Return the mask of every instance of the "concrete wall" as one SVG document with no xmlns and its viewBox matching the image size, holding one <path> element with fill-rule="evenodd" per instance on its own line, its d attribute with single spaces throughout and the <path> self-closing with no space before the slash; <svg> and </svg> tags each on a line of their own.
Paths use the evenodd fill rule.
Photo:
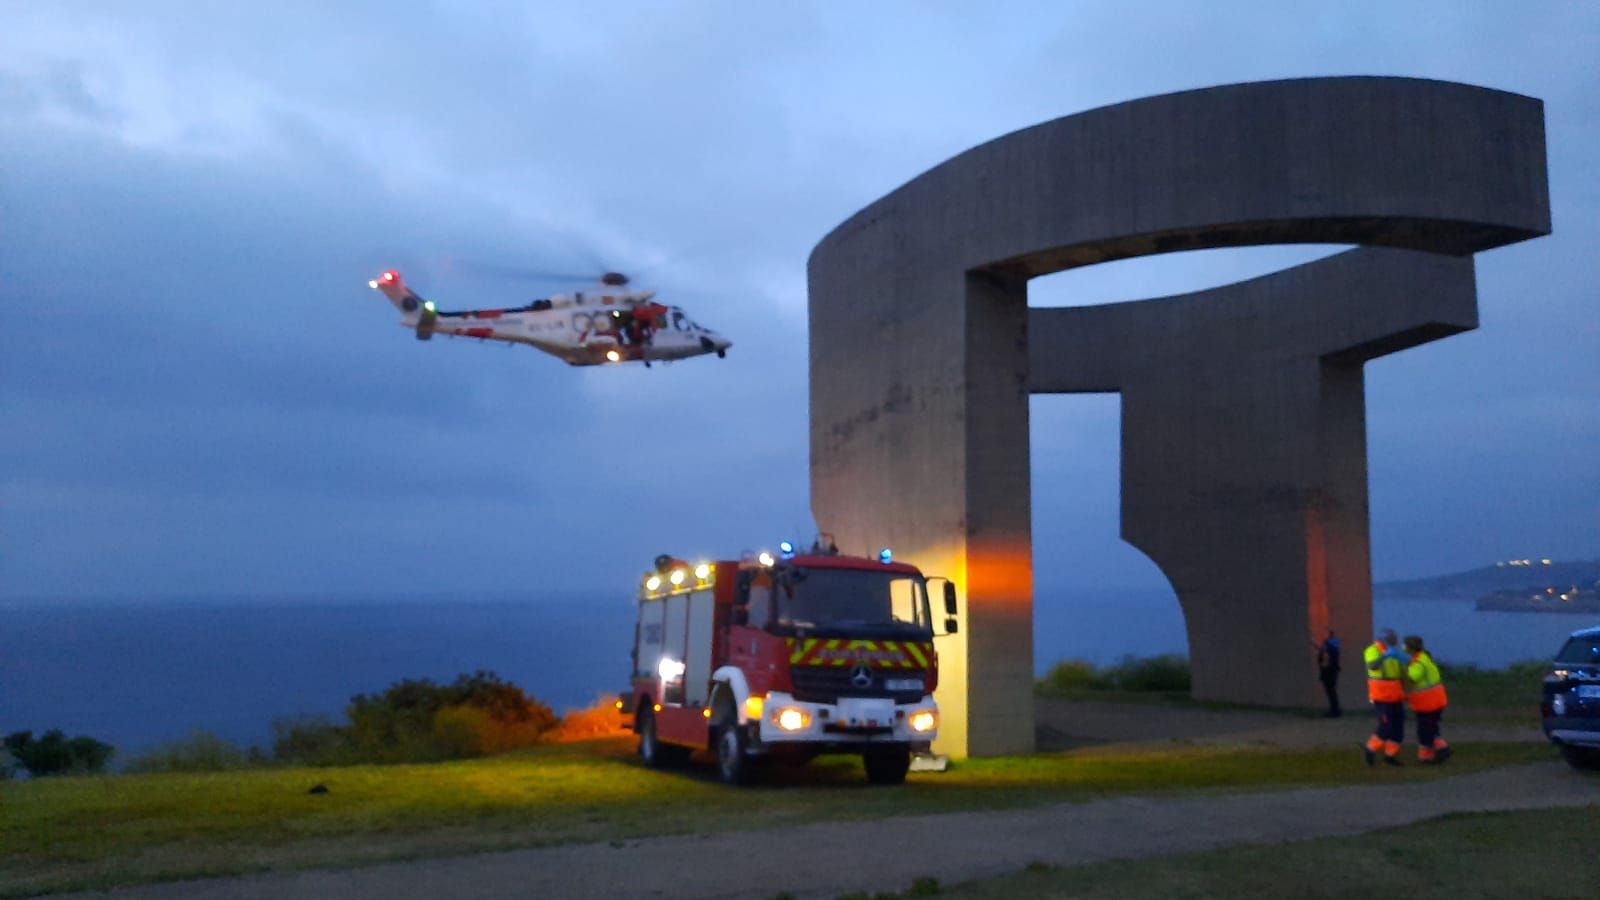
<svg viewBox="0 0 1600 900">
<path fill-rule="evenodd" d="M 1530 98 L 1457 84 L 1393 78 L 1334 78 L 1246 84 L 1150 98 L 1054 120 L 984 144 L 932 169 L 852 217 L 821 241 L 809 260 L 813 513 L 848 551 L 892 545 L 899 555 L 962 586 L 963 631 L 941 641 L 942 749 L 959 755 L 1022 752 L 1033 747 L 1028 397 L 1031 391 L 1124 390 L 1124 533 L 1162 565 L 1184 602 L 1200 693 L 1263 702 L 1302 702 L 1310 691 L 1267 687 L 1256 636 L 1292 648 L 1306 667 L 1306 641 L 1323 621 L 1369 628 L 1364 446 L 1360 364 L 1366 358 L 1474 325 L 1470 262 L 1409 253 L 1352 254 L 1218 292 L 1105 310 L 1027 311 L 1028 277 L 1110 259 L 1172 250 L 1276 242 L 1359 243 L 1461 256 L 1549 231 L 1541 103 Z M 1275 438 L 1270 470 L 1241 479 L 1239 469 L 1261 463 L 1249 450 L 1264 434 Z M 1392 276 L 1424 291 L 1418 298 L 1379 285 Z M 1255 551 L 1249 572 L 1206 560 L 1236 560 Z M 1290 309 L 1305 296 L 1317 312 Z"/>
</svg>

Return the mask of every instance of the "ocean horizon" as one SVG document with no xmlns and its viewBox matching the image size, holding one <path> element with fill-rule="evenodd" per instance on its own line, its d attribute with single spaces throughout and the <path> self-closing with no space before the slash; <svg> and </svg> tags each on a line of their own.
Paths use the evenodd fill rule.
<svg viewBox="0 0 1600 900">
<path fill-rule="evenodd" d="M 458 673 L 492 670 L 560 711 L 587 705 L 626 688 L 635 607 L 630 596 L 586 591 L 385 595 L 312 595 L 155 598 L 17 599 L 0 600 L 0 734 L 58 728 L 71 735 L 88 734 L 117 746 L 120 761 L 202 729 L 244 746 L 268 746 L 273 719 L 310 715 L 339 719 L 352 695 L 378 691 L 401 678 L 453 679 Z M 1175 595 L 1163 589 L 1039 590 L 1035 602 L 1035 670 L 1041 673 L 1057 660 L 1075 658 L 1103 664 L 1125 657 L 1188 652 L 1182 616 Z M 1491 667 L 1549 656 L 1570 631 L 1593 624 L 1589 616 L 1478 611 L 1458 600 L 1396 599 L 1378 596 L 1374 607 L 1376 624 L 1425 635 L 1442 661 Z M 1367 636 L 1346 636 L 1348 644 L 1361 644 Z"/>
</svg>

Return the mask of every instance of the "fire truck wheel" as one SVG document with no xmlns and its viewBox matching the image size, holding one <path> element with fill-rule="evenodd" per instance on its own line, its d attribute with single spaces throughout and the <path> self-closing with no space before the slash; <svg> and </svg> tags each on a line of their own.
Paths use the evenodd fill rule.
<svg viewBox="0 0 1600 900">
<path fill-rule="evenodd" d="M 689 755 L 687 748 L 662 743 L 658 738 L 653 714 L 646 710 L 641 712 L 638 730 L 640 735 L 638 753 L 645 764 L 651 768 L 666 768 L 679 765 L 686 761 Z"/>
<path fill-rule="evenodd" d="M 722 781 L 735 786 L 747 783 L 750 777 L 751 763 L 746 753 L 747 747 L 747 738 L 744 730 L 734 722 L 720 729 L 717 744 L 717 759 L 719 775 Z"/>
<path fill-rule="evenodd" d="M 898 785 L 904 783 L 910 764 L 910 751 L 907 746 L 896 746 L 876 747 L 865 751 L 863 758 L 867 776 L 870 783 L 884 785 Z"/>
</svg>

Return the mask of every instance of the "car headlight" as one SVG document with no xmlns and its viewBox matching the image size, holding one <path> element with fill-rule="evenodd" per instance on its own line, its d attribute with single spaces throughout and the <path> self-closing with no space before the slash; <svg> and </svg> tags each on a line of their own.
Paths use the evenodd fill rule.
<svg viewBox="0 0 1600 900">
<path fill-rule="evenodd" d="M 1544 683 L 1557 683 L 1565 681 L 1569 675 L 1569 671 L 1565 669 L 1552 669 L 1543 676 Z"/>
<path fill-rule="evenodd" d="M 921 710 L 911 714 L 908 721 L 911 730 L 918 733 L 925 733 L 933 731 L 937 725 L 937 714 L 930 710 Z"/>
<path fill-rule="evenodd" d="M 785 731 L 796 732 L 806 729 L 810 725 L 811 717 L 804 709 L 794 706 L 785 706 L 774 711 L 770 720 L 779 728 Z"/>
</svg>

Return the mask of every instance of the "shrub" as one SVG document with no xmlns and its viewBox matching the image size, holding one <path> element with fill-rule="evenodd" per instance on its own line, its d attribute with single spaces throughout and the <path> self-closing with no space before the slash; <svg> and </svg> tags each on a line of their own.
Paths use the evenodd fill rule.
<svg viewBox="0 0 1600 900">
<path fill-rule="evenodd" d="M 364 761 L 381 762 L 423 761 L 484 755 L 533 745 L 558 722 L 551 708 L 490 672 L 481 671 L 470 676 L 464 674 L 448 685 L 439 685 L 427 679 L 409 679 L 397 682 L 380 694 L 355 696 L 347 709 L 351 742 L 358 757 Z"/>
<path fill-rule="evenodd" d="M 322 766 L 350 764 L 358 761 L 348 729 L 340 727 L 325 717 L 317 716 L 302 716 L 276 719 L 272 722 L 273 739 L 272 746 L 272 758 L 279 762 L 303 765 Z"/>
<path fill-rule="evenodd" d="M 1188 692 L 1191 686 L 1189 665 L 1185 657 L 1172 655 L 1138 658 L 1129 655 L 1114 665 L 1098 667 L 1084 660 L 1065 660 L 1054 665 L 1036 684 L 1036 689 L 1045 694 L 1070 694 L 1085 690 L 1113 690 L 1159 692 Z"/>
<path fill-rule="evenodd" d="M 242 768 L 250 764 L 250 760 L 238 746 L 208 731 L 195 730 L 187 739 L 158 746 L 128 763 L 125 770 L 133 773 L 225 771 Z"/>
<path fill-rule="evenodd" d="M 1095 687 L 1098 678 L 1095 666 L 1086 660 L 1067 659 L 1054 664 L 1037 684 L 1039 690 L 1049 693 L 1065 693 Z"/>
<path fill-rule="evenodd" d="M 52 730 L 35 740 L 31 731 L 16 732 L 4 738 L 4 746 L 22 767 L 35 777 L 50 775 L 96 773 L 103 771 L 115 751 L 113 746 L 86 736 L 80 736 L 69 739 L 59 730 Z"/>
<path fill-rule="evenodd" d="M 274 722 L 273 757 L 279 761 L 310 765 L 425 762 L 493 754 L 537 744 L 557 725 L 558 719 L 548 706 L 492 673 L 480 671 L 441 685 L 427 679 L 405 679 L 392 684 L 382 692 L 353 696 L 346 710 L 347 725 L 339 726 L 323 718 L 284 719 Z"/>
<path fill-rule="evenodd" d="M 577 741 L 624 734 L 629 730 L 624 726 L 622 713 L 617 709 L 615 698 L 602 696 L 588 707 L 566 711 L 556 728 L 544 735 L 546 740 L 557 742 Z"/>
<path fill-rule="evenodd" d="M 1127 691 L 1176 692 L 1188 692 L 1191 687 L 1190 671 L 1187 658 L 1176 655 L 1161 655 L 1143 658 L 1124 657 L 1122 661 L 1109 669 L 1108 673 L 1116 688 Z"/>
<path fill-rule="evenodd" d="M 0 745 L 0 780 L 6 780 L 14 777 L 17 767 L 16 762 L 8 750 Z"/>
</svg>

